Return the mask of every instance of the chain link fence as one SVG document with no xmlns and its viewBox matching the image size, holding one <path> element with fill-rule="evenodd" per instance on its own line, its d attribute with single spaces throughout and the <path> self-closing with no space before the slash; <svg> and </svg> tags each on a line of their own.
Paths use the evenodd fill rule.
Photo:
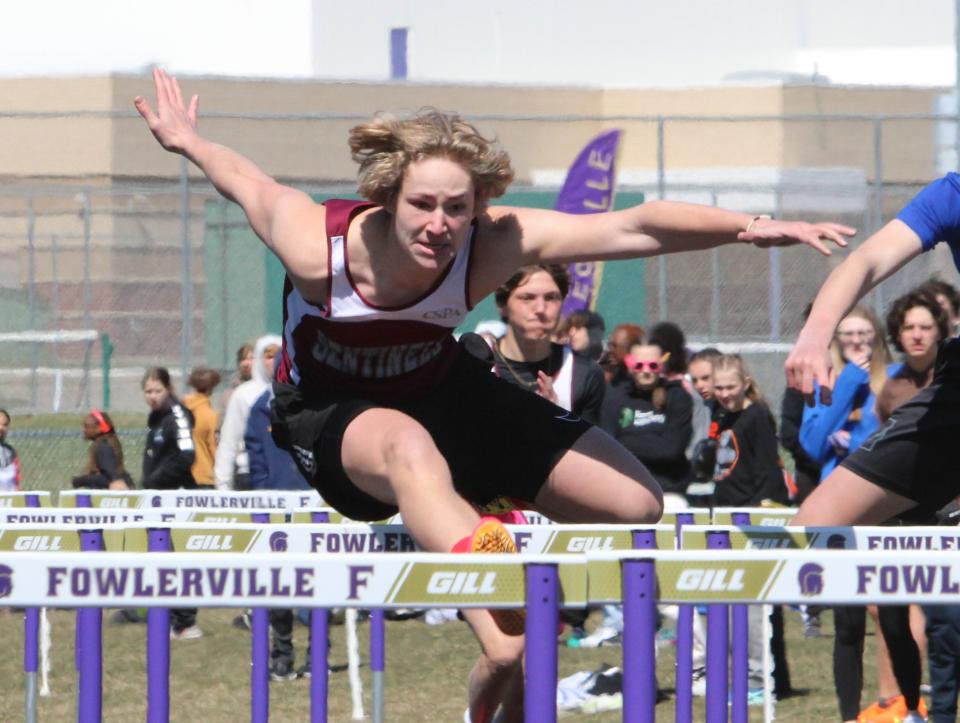
<svg viewBox="0 0 960 723">
<path fill-rule="evenodd" d="M 76 431 L 44 428 L 14 429 L 8 434 L 7 441 L 16 451 L 21 463 L 22 485 L 25 490 L 45 490 L 50 491 L 72 489 L 72 478 L 86 474 L 90 442 L 84 439 L 80 433 L 79 414 Z M 134 480 L 139 481 L 146 438 L 146 428 L 130 428 L 117 429 L 124 455 L 124 467 Z M 14 418 L 15 427 L 23 421 L 19 418 Z"/>
<path fill-rule="evenodd" d="M 238 207 L 226 202 L 185 162 L 168 178 L 124 166 L 121 141 L 118 173 L 65 183 L 45 174 L 0 177 L 0 405 L 17 414 L 77 413 L 92 406 L 145 413 L 138 386 L 145 366 L 168 366 L 182 392 L 184 372 L 200 364 L 231 372 L 237 347 L 263 333 L 279 331 L 282 268 L 255 239 Z M 957 117 L 942 115 L 619 116 L 483 115 L 466 113 L 484 132 L 495 135 L 511 153 L 518 173 L 516 191 L 555 194 L 573 157 L 602 128 L 624 129 L 619 159 L 620 194 L 690 201 L 780 217 L 840 221 L 859 228 L 856 245 L 888 220 L 924 185 L 956 164 Z M 745 246 L 730 246 L 704 252 L 680 253 L 644 261 L 635 281 L 643 301 L 618 312 L 647 326 L 664 319 L 678 323 L 695 344 L 723 343 L 755 350 L 746 356 L 766 396 L 776 405 L 783 390 L 782 362 L 802 323 L 801 312 L 844 253 L 827 259 L 803 247 L 762 252 Z M 348 128 L 365 115 L 242 115 L 222 113 L 204 117 L 204 133 L 253 157 L 270 173 L 274 153 L 287 156 L 280 178 L 319 197 L 353 193 L 353 171 L 344 142 Z M 955 274 L 948 253 L 937 248 L 874 290 L 868 301 L 881 315 L 895 297 L 934 274 L 951 281 Z M 40 460 L 54 447 L 72 446 L 57 457 L 83 459 L 82 441 L 53 435 L 29 451 Z M 118 138 L 145 133 L 138 117 L 113 113 Z M 69 340 L 56 332 L 87 331 L 82 340 Z"/>
</svg>

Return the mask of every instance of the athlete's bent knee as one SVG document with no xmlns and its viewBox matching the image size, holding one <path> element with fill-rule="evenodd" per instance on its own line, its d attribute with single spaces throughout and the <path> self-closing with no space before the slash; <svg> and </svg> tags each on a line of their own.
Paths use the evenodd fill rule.
<svg viewBox="0 0 960 723">
<path fill-rule="evenodd" d="M 650 483 L 652 486 L 638 484 L 631 494 L 625 496 L 619 513 L 625 518 L 624 522 L 630 523 L 651 524 L 659 522 L 663 515 L 664 507 L 663 492 L 655 481 Z"/>
<path fill-rule="evenodd" d="M 483 653 L 491 668 L 495 671 L 510 669 L 520 664 L 523 656 L 524 644 L 524 636 L 510 636 L 502 635 L 493 640 L 485 641 Z"/>
<path fill-rule="evenodd" d="M 657 523 L 663 518 L 664 506 L 662 495 L 658 495 L 650 502 L 646 502 L 638 507 L 634 516 L 634 521 L 638 523 L 647 524 L 653 524 Z"/>
</svg>

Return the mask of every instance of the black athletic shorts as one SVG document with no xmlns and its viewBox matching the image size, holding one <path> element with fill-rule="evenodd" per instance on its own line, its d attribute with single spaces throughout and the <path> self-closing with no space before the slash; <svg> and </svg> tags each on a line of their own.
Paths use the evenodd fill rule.
<svg viewBox="0 0 960 723">
<path fill-rule="evenodd" d="M 272 429 L 277 445 L 290 450 L 299 468 L 327 503 L 352 520 L 380 520 L 398 512 L 396 507 L 379 501 L 357 488 L 350 480 L 342 467 L 341 448 L 343 435 L 350 422 L 366 409 L 391 408 L 409 415 L 425 427 L 449 465 L 457 493 L 481 507 L 502 496 L 532 502 L 556 463 L 592 425 L 528 390 L 510 384 L 492 374 L 489 363 L 470 354 L 461 346 L 449 372 L 431 389 L 415 398 L 388 402 L 334 394 L 307 397 L 298 387 L 275 382 Z"/>
<path fill-rule="evenodd" d="M 891 417 L 853 453 L 842 462 L 843 466 L 877 485 L 919 503 L 917 513 L 932 514 L 960 493 L 960 471 L 954 445 L 960 445 L 960 339 L 951 339 L 940 346 L 932 384 L 895 410 Z"/>
</svg>

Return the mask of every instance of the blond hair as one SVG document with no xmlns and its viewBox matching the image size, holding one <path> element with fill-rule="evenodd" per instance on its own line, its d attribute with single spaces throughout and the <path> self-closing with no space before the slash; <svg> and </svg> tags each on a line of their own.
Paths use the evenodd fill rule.
<svg viewBox="0 0 960 723">
<path fill-rule="evenodd" d="M 870 388 L 874 395 L 879 395 L 887 377 L 887 367 L 891 362 L 891 355 L 880 320 L 872 310 L 862 305 L 857 305 L 845 316 L 844 320 L 851 317 L 865 320 L 872 326 L 874 333 L 873 344 L 869 367 Z M 848 362 L 843 357 L 840 346 L 835 337 L 830 346 L 833 366 L 839 373 Z"/>
<path fill-rule="evenodd" d="M 754 379 L 750 374 L 746 364 L 739 354 L 722 354 L 713 361 L 713 372 L 733 370 L 740 376 L 741 380 L 745 387 L 745 397 L 753 403 L 760 403 L 767 406 L 765 401 Z"/>
<path fill-rule="evenodd" d="M 731 370 L 737 372 L 745 386 L 745 397 L 753 404 L 762 408 L 775 431 L 777 427 L 776 420 L 754 379 L 751 375 L 746 364 L 739 354 L 722 354 L 713 364 L 713 372 Z"/>
<path fill-rule="evenodd" d="M 477 211 L 482 210 L 490 200 L 504 194 L 514 175 L 508 154 L 456 114 L 447 114 L 428 108 L 405 120 L 387 113 L 380 113 L 370 121 L 353 127 L 348 135 L 352 159 L 360 165 L 358 193 L 371 201 L 384 206 L 391 205 L 399 192 L 404 173 L 411 163 L 434 157 L 446 158 L 461 165 L 470 175 L 475 189 Z"/>
</svg>

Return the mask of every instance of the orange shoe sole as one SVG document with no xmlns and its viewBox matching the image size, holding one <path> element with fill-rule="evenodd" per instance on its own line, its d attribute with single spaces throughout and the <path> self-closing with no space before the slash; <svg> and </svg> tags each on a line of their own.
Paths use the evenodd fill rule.
<svg viewBox="0 0 960 723">
<path fill-rule="evenodd" d="M 494 518 L 483 518 L 474 530 L 470 542 L 470 551 L 477 553 L 517 553 L 517 548 L 512 537 L 500 521 Z M 525 631 L 525 612 L 522 608 L 518 610 L 508 609 L 491 609 L 489 611 L 498 627 L 504 634 L 511 636 L 523 635 Z"/>
</svg>

